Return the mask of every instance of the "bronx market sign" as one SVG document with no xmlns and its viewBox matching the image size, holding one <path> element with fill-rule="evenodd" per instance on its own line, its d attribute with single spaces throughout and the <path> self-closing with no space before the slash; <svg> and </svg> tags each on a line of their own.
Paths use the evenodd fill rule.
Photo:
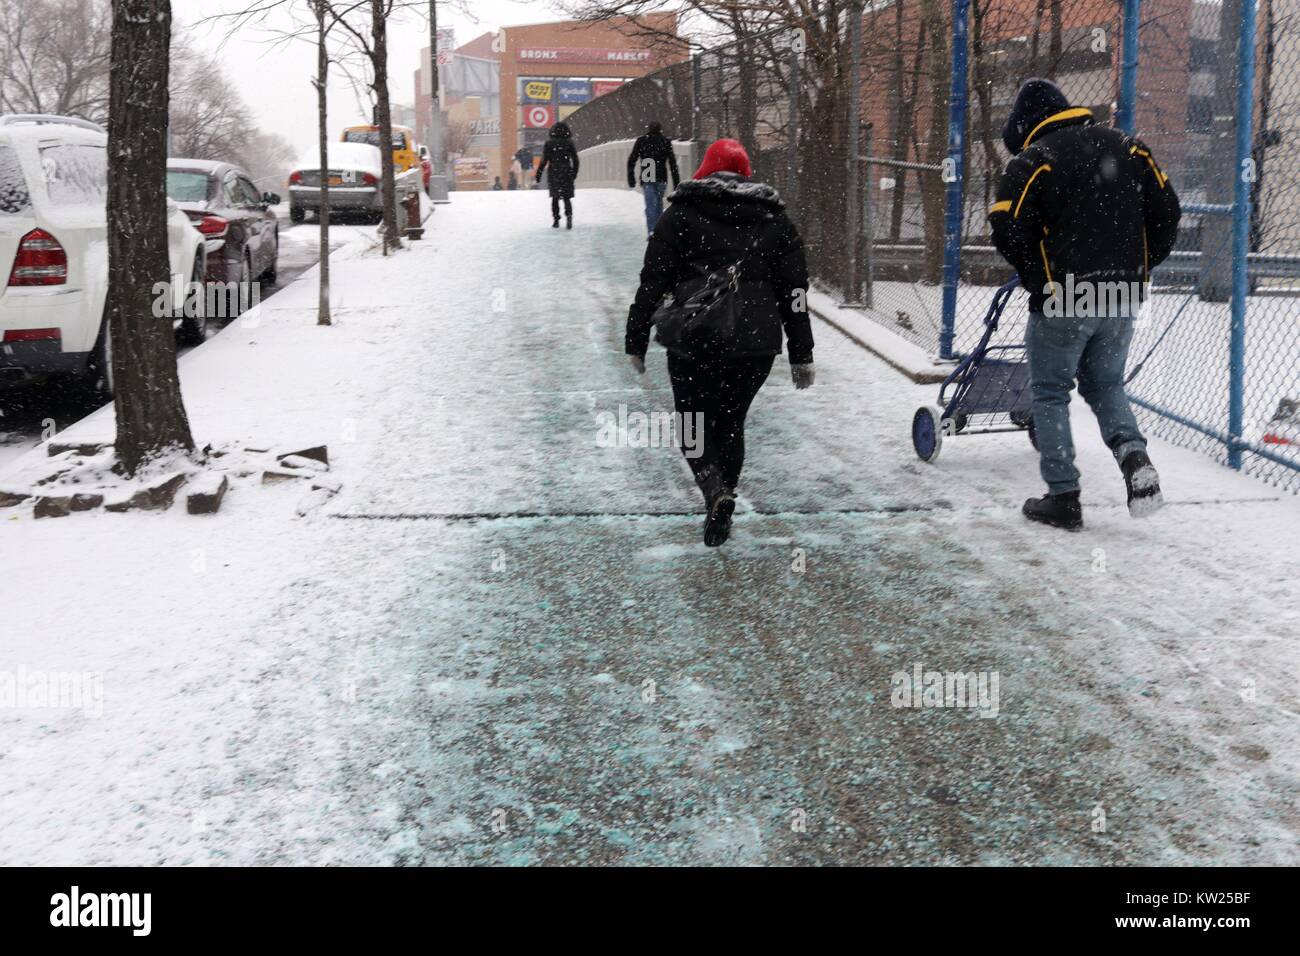
<svg viewBox="0 0 1300 956">
<path fill-rule="evenodd" d="M 553 47 L 521 47 L 516 54 L 516 59 L 521 62 L 542 63 L 629 65 L 645 64 L 651 61 L 651 52 L 646 50 Z"/>
</svg>

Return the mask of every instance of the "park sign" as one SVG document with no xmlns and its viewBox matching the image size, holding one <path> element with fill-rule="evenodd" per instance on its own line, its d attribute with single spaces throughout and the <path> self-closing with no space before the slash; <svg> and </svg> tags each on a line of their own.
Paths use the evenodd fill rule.
<svg viewBox="0 0 1300 956">
<path fill-rule="evenodd" d="M 516 60 L 525 63 L 552 64 L 639 65 L 649 65 L 652 60 L 652 53 L 646 50 L 595 48 L 551 47 L 520 47 L 516 53 Z"/>
<path fill-rule="evenodd" d="M 557 102 L 561 105 L 581 105 L 587 103 L 592 97 L 592 86 L 588 80 L 562 79 L 557 81 Z"/>
<path fill-rule="evenodd" d="M 549 80 L 523 78 L 521 82 L 520 103 L 551 103 L 554 98 L 555 83 Z"/>
</svg>

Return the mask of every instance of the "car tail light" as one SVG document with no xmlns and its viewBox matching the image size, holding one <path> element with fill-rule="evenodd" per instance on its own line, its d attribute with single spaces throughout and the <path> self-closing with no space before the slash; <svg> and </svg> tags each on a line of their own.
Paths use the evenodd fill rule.
<svg viewBox="0 0 1300 956">
<path fill-rule="evenodd" d="M 363 174 L 362 179 L 365 186 L 377 186 L 379 181 L 377 177 L 371 173 L 368 172 Z"/>
<path fill-rule="evenodd" d="M 44 286 L 65 284 L 67 280 L 67 255 L 60 243 L 49 233 L 41 229 L 34 229 L 23 236 L 16 253 L 8 283 L 9 286 Z"/>
<path fill-rule="evenodd" d="M 208 238 L 220 238 L 226 234 L 229 224 L 227 219 L 212 214 L 204 217 L 195 225 L 198 231 Z"/>
<path fill-rule="evenodd" d="M 303 176 L 301 171 L 293 171 L 289 177 L 289 185 L 300 185 L 303 181 Z"/>
<path fill-rule="evenodd" d="M 40 328 L 34 329 L 6 330 L 3 336 L 3 342 L 7 343 L 23 341 L 46 341 L 50 340 L 61 341 L 61 331 L 57 328 Z"/>
</svg>

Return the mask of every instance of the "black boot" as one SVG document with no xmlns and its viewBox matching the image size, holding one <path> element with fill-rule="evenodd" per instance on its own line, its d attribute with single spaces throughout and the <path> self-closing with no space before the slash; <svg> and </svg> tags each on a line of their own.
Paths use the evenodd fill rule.
<svg viewBox="0 0 1300 956">
<path fill-rule="evenodd" d="M 553 220 L 552 228 L 558 229 L 560 225 L 560 219 L 557 215 Z"/>
<path fill-rule="evenodd" d="M 1029 520 L 1068 530 L 1080 530 L 1083 526 L 1082 513 L 1078 490 L 1059 494 L 1047 494 L 1040 498 L 1030 498 L 1023 504 L 1022 512 Z"/>
<path fill-rule="evenodd" d="M 708 512 L 704 528 L 704 543 L 709 547 L 717 547 L 726 541 L 730 534 L 732 516 L 735 508 L 735 494 L 725 483 L 717 469 L 711 466 L 697 474 L 697 481 L 704 495 Z"/>
<path fill-rule="evenodd" d="M 1157 511 L 1164 503 L 1160 488 L 1158 474 L 1146 452 L 1142 450 L 1130 452 L 1120 465 L 1126 482 L 1128 507 L 1131 517 L 1145 517 Z"/>
<path fill-rule="evenodd" d="M 566 228 L 571 230 L 573 227 L 573 219 L 572 214 L 567 216 L 566 223 Z"/>
</svg>

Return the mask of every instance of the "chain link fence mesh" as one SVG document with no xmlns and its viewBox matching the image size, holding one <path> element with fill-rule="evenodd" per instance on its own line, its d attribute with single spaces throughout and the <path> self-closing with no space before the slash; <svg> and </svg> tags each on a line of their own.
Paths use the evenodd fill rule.
<svg viewBox="0 0 1300 956">
<path fill-rule="evenodd" d="M 900 336 L 936 354 L 942 319 L 943 221 L 952 60 L 952 8 L 947 0 L 866 0 L 856 49 L 846 40 L 838 61 L 815 72 L 793 31 L 774 31 L 694 53 L 693 58 L 629 83 L 578 110 L 569 120 L 584 147 L 635 136 L 656 119 L 672 137 L 695 140 L 701 150 L 718 137 L 737 138 L 749 149 L 757 177 L 780 189 L 805 239 L 815 281 Z M 1142 0 L 1135 127 L 1179 192 L 1185 211 L 1175 252 L 1152 276 L 1152 293 L 1137 322 L 1131 368 L 1151 353 L 1129 387 L 1148 431 L 1226 462 L 1230 387 L 1231 204 L 1233 200 L 1237 56 L 1242 0 Z M 1300 0 L 1259 0 L 1254 154 L 1250 167 L 1252 205 L 1243 400 L 1244 470 L 1290 490 L 1300 490 L 1300 116 Z M 1121 74 L 1122 3 L 1107 0 L 971 0 L 969 29 L 969 98 L 965 112 L 961 280 L 954 329 L 958 354 L 974 345 L 992 292 L 1011 272 L 993 248 L 985 215 L 1007 157 L 1000 132 L 1020 84 L 1032 75 L 1052 78 L 1075 105 L 1088 107 L 1098 122 L 1113 123 Z M 1002 319 L 1006 333 L 1014 336 L 1026 321 L 1025 296 L 1016 296 Z"/>
</svg>

